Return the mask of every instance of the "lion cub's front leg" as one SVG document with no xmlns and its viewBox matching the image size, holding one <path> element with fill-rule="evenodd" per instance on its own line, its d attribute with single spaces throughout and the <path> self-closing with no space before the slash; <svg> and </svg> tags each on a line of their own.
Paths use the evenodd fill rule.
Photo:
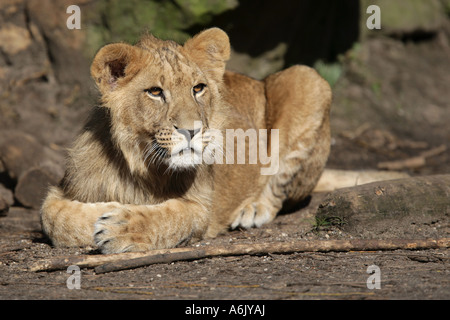
<svg viewBox="0 0 450 320">
<path fill-rule="evenodd" d="M 116 202 L 85 203 L 67 199 L 59 188 L 53 187 L 49 192 L 45 200 L 41 209 L 40 216 L 42 227 L 44 232 L 50 239 L 55 246 L 77 247 L 94 246 L 93 236 L 94 230 L 94 224 L 101 215 L 122 206 L 120 203 Z"/>
<path fill-rule="evenodd" d="M 206 229 L 207 223 L 207 210 L 202 206 L 194 202 L 185 200 L 171 199 L 161 204 L 155 205 L 125 205 L 104 214 L 95 222 L 94 240 L 103 253 L 116 253 L 130 251 L 144 251 L 152 249 L 170 248 L 191 239 L 200 239 L 203 235 Z"/>
</svg>

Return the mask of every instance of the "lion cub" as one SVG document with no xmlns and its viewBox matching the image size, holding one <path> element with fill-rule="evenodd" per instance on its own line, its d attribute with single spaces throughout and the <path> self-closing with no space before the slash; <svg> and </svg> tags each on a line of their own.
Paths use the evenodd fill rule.
<svg viewBox="0 0 450 320">
<path fill-rule="evenodd" d="M 330 146 L 329 111 L 331 96 L 330 86 L 312 69 L 304 66 L 294 66 L 260 81 L 224 70 L 230 54 L 230 46 L 227 34 L 216 27 L 203 31 L 182 45 L 169 41 L 163 41 L 150 35 L 143 37 L 135 46 L 119 43 L 106 45 L 97 53 L 91 67 L 91 73 L 101 93 L 101 104 L 92 110 L 89 120 L 69 152 L 66 174 L 59 187 L 51 187 L 41 210 L 41 220 L 44 231 L 56 246 L 98 246 L 103 253 L 113 253 L 174 247 L 187 242 L 215 236 L 229 228 L 260 226 L 273 220 L 285 201 L 298 201 L 306 197 L 314 188 L 327 160 Z M 251 158 L 257 151 L 265 156 L 265 160 Z"/>
</svg>

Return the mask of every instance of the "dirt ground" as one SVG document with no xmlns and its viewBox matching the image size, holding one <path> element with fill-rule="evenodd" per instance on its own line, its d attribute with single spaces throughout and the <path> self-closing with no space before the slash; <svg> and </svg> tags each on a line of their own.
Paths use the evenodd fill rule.
<svg viewBox="0 0 450 320">
<path fill-rule="evenodd" d="M 204 299 L 258 300 L 323 299 L 450 299 L 449 268 L 449 249 L 411 251 L 407 250 L 359 252 L 304 253 L 219 257 L 190 261 L 182 261 L 96 275 L 92 269 L 81 268 L 80 289 L 68 289 L 67 281 L 71 275 L 64 270 L 49 272 L 31 272 L 26 269 L 37 261 L 51 257 L 97 253 L 92 249 L 53 249 L 41 233 L 37 211 L 13 208 L 8 216 L 0 220 L 0 299 Z M 195 247 L 219 244 L 266 243 L 296 239 L 348 239 L 356 236 L 337 229 L 311 231 L 310 221 L 321 195 L 316 195 L 312 200 L 309 207 L 291 214 L 281 215 L 271 224 L 258 229 L 231 232 L 218 238 L 204 241 L 193 245 Z M 430 220 L 426 217 L 415 217 L 413 222 L 407 219 L 389 227 L 367 226 L 384 238 L 396 236 L 402 238 L 438 238 L 449 234 L 448 218 Z M 380 267 L 380 289 L 368 289 L 367 280 L 370 275 L 366 271 L 371 264 Z"/>
<path fill-rule="evenodd" d="M 16 202 L 5 217 L 0 217 L 0 299 L 262 299 L 282 300 L 301 299 L 450 299 L 449 249 L 308 253 L 231 256 L 161 264 L 98 275 L 91 269 L 81 268 L 80 289 L 69 289 L 66 282 L 71 275 L 65 271 L 37 272 L 28 271 L 29 267 L 42 259 L 71 255 L 98 254 L 94 248 L 74 249 L 53 248 L 41 232 L 38 210 L 25 208 Z M 341 77 L 333 88 L 334 96 L 332 115 L 332 150 L 328 164 L 328 168 L 351 169 L 377 169 L 381 162 L 404 160 L 443 146 L 442 152 L 426 157 L 424 164 L 400 169 L 414 176 L 450 173 L 450 89 L 450 63 L 449 26 L 444 30 L 420 39 L 374 38 L 360 44 L 343 57 Z M 448 210 L 432 217 L 417 211 L 402 217 L 387 217 L 384 222 L 364 224 L 364 232 L 350 231 L 341 226 L 318 227 L 315 223 L 315 213 L 325 194 L 314 194 L 308 205 L 294 212 L 278 216 L 275 221 L 258 229 L 232 231 L 216 238 L 205 240 L 192 246 L 282 242 L 295 239 L 299 240 L 368 238 L 373 239 L 417 239 L 450 237 L 450 199 Z M 33 103 L 41 90 L 53 86 L 53 77 L 45 74 L 29 81 L 30 85 L 10 94 L 9 99 L 15 95 L 24 98 L 23 109 L 12 109 L 11 105 L 3 105 L 2 116 L 13 110 L 12 116 L 24 118 L 28 123 L 16 125 L 12 119 L 2 118 L 2 125 L 22 128 L 26 132 L 34 134 L 39 141 L 60 152 L 80 126 L 83 115 L 73 107 L 50 110 L 54 96 L 49 94 L 37 107 Z M 372 264 L 380 268 L 381 289 L 368 289 L 367 282 L 370 275 L 367 270 Z M 36 107 L 43 108 L 39 116 L 35 116 Z M 71 90 L 58 94 L 71 97 Z M 47 121 L 48 125 L 42 128 L 42 121 Z"/>
</svg>

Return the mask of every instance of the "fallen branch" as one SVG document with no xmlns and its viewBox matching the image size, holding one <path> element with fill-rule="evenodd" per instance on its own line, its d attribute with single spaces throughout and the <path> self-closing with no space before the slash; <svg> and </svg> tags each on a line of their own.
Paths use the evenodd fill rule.
<svg viewBox="0 0 450 320">
<path fill-rule="evenodd" d="M 426 162 L 426 161 L 425 157 L 419 156 L 409 158 L 400 160 L 398 160 L 381 162 L 377 164 L 378 169 L 387 170 L 395 170 L 395 171 L 407 169 L 416 169 L 425 166 Z"/>
<path fill-rule="evenodd" d="M 161 263 L 170 263 L 176 261 L 186 261 L 200 259 L 212 256 L 211 254 L 208 254 L 206 250 L 198 249 L 193 250 L 178 252 L 169 252 L 161 254 L 153 254 L 149 253 L 145 256 L 138 258 L 123 260 L 116 261 L 101 265 L 95 268 L 95 272 L 98 274 L 121 270 L 137 268 L 143 266 Z"/>
<path fill-rule="evenodd" d="M 433 157 L 439 155 L 447 150 L 447 146 L 445 145 L 441 145 L 441 146 L 425 151 L 421 153 L 421 156 L 425 158 Z"/>
<path fill-rule="evenodd" d="M 47 271 L 62 270 L 67 269 L 68 266 L 72 265 L 76 265 L 80 267 L 90 268 L 98 266 L 103 264 L 120 260 L 128 259 L 132 259 L 142 257 L 148 255 L 148 252 L 131 252 L 129 253 L 111 254 L 87 255 L 65 256 L 56 258 L 46 259 L 41 260 L 29 267 L 28 270 L 36 272 L 43 271 Z M 154 254 L 162 254 L 167 252 L 169 250 L 153 250 Z M 190 251 L 190 248 L 179 248 L 178 250 Z"/>
<path fill-rule="evenodd" d="M 241 244 L 230 246 L 216 246 L 185 252 L 169 252 L 163 255 L 156 255 L 150 254 L 146 256 L 139 258 L 108 263 L 95 268 L 95 273 L 103 273 L 128 269 L 159 263 L 169 263 L 175 261 L 189 259 L 187 260 L 218 256 L 226 256 L 249 255 L 276 253 L 313 252 L 346 251 L 361 251 L 384 250 L 407 249 L 415 249 L 436 248 L 449 247 L 450 243 L 450 238 L 434 240 L 405 240 L 401 239 L 385 240 L 370 239 L 338 240 L 295 241 L 291 242 L 251 244 Z"/>
<path fill-rule="evenodd" d="M 419 168 L 425 166 L 427 158 L 433 157 L 438 155 L 446 151 L 447 149 L 446 145 L 442 145 L 440 146 L 423 152 L 418 156 L 416 156 L 405 159 L 392 161 L 381 162 L 377 165 L 379 169 L 388 170 L 393 170 L 414 169 Z"/>
<path fill-rule="evenodd" d="M 99 274 L 108 272 L 128 269 L 140 267 L 158 263 L 169 263 L 174 261 L 198 259 L 217 256 L 254 255 L 276 253 L 285 254 L 297 252 L 363 251 L 406 249 L 413 250 L 423 249 L 448 248 L 450 245 L 450 238 L 444 238 L 440 239 L 415 239 L 411 240 L 399 239 L 384 240 L 372 239 L 332 240 L 318 240 L 310 241 L 302 240 L 286 242 L 251 244 L 241 244 L 222 246 L 206 246 L 198 249 L 192 248 L 179 248 L 164 250 L 156 250 L 140 253 L 130 253 L 107 255 L 68 257 L 52 260 L 48 260 L 43 263 L 40 263 L 31 268 L 32 271 L 44 271 L 60 269 L 65 269 L 70 265 L 74 264 L 82 267 L 96 267 L 95 272 Z"/>
</svg>

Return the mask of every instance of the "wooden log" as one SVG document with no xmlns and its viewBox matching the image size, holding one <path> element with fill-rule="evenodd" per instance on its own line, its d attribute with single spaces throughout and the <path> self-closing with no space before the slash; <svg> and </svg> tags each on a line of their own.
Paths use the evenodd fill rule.
<svg viewBox="0 0 450 320">
<path fill-rule="evenodd" d="M 0 138 L 0 159 L 1 157 L 5 169 L 11 179 L 16 180 L 27 170 L 31 167 L 38 165 L 43 157 L 43 146 L 32 136 L 22 132 L 14 130 L 1 131 Z"/>
<path fill-rule="evenodd" d="M 63 166 L 64 162 L 64 157 L 62 153 L 43 145 L 33 136 L 17 130 L 2 130 L 0 133 L 0 160 L 2 164 L 0 169 L 4 171 L 12 184 L 17 184 L 15 190 L 15 195 L 17 200 L 27 207 L 38 208 L 47 189 L 49 184 L 57 184 L 62 178 L 64 174 Z"/>
<path fill-rule="evenodd" d="M 450 174 L 443 175 L 426 176 L 388 181 L 382 181 L 349 188 L 345 188 L 337 190 L 328 194 L 319 206 L 315 219 L 322 220 L 333 217 L 345 223 L 346 228 L 357 226 L 364 228 L 368 223 L 391 219 L 399 219 L 406 216 L 435 216 L 445 219 L 445 215 L 450 213 Z"/>
<path fill-rule="evenodd" d="M 4 185 L 0 183 L 0 195 L 9 206 L 12 206 L 14 203 L 14 196 L 12 191 L 4 186 Z"/>
<path fill-rule="evenodd" d="M 0 216 L 6 216 L 9 210 L 9 206 L 7 202 L 2 196 L 0 193 Z"/>
<path fill-rule="evenodd" d="M 43 200 L 50 185 L 55 185 L 59 182 L 58 178 L 49 173 L 45 169 L 38 167 L 34 167 L 24 172 L 20 177 L 16 186 L 15 191 L 15 196 L 18 201 L 24 206 L 33 208 L 38 209 L 41 205 Z"/>
<path fill-rule="evenodd" d="M 6 169 L 4 165 L 2 160 L 1 159 L 0 157 L 0 174 L 7 171 L 6 170 Z"/>
</svg>

